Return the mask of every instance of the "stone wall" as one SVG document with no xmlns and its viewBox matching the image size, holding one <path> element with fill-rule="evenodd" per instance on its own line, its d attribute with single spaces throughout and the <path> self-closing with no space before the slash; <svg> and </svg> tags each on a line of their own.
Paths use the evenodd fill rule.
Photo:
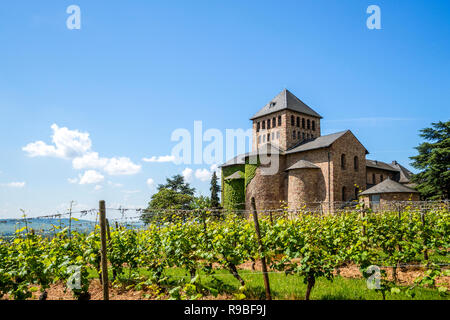
<svg viewBox="0 0 450 320">
<path fill-rule="evenodd" d="M 390 179 L 395 181 L 395 179 L 396 173 L 392 171 L 380 169 L 379 168 L 367 167 L 366 170 L 366 185 L 368 185 L 372 186 L 377 184 L 385 180 L 389 177 Z M 373 175 L 375 175 L 375 182 L 373 179 Z"/>
<path fill-rule="evenodd" d="M 315 207 L 321 203 L 320 198 L 321 198 L 319 186 L 324 184 L 322 173 L 320 169 L 306 168 L 296 169 L 288 171 L 288 205 L 290 209 L 295 209 Z"/>
<path fill-rule="evenodd" d="M 332 196 L 331 201 L 350 201 L 358 198 L 357 192 L 362 191 L 366 189 L 366 173 L 365 156 L 366 150 L 363 146 L 349 130 L 340 138 L 334 142 L 330 149 L 333 167 L 332 178 Z M 345 167 L 341 167 L 341 157 L 344 153 L 345 157 Z M 354 160 L 357 156 L 356 167 L 354 165 Z M 343 187 L 345 187 L 345 195 L 343 195 Z"/>
<path fill-rule="evenodd" d="M 305 139 L 315 137 L 321 136 L 320 118 L 307 115 L 288 110 L 283 110 L 269 115 L 258 118 L 253 121 L 253 139 L 252 150 L 255 151 L 259 145 L 269 142 L 273 143 L 274 145 L 278 145 L 281 150 L 286 150 L 304 140 L 302 135 L 305 135 Z M 267 121 L 270 119 L 271 125 L 269 130 L 267 127 Z M 294 126 L 291 125 L 291 116 L 294 116 Z M 278 124 L 278 117 L 281 116 L 281 126 Z M 312 127 L 312 120 L 315 124 L 315 131 Z M 265 129 L 262 129 L 262 122 L 265 122 Z M 309 130 L 307 126 L 308 119 L 310 123 Z M 259 131 L 256 129 L 259 122 L 260 126 Z M 299 126 L 297 126 L 297 116 L 299 119 Z M 275 118 L 276 126 L 273 126 L 273 121 Z M 306 126 L 303 129 L 303 118 Z M 268 136 L 270 133 L 270 141 L 268 141 Z M 277 139 L 277 132 L 279 132 L 279 136 Z M 295 137 L 294 139 L 293 132 L 295 132 Z M 272 140 L 272 133 L 274 138 Z"/>
</svg>

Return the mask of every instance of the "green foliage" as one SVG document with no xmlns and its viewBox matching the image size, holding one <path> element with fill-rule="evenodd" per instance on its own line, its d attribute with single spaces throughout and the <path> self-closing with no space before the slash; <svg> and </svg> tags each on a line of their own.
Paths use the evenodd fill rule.
<svg viewBox="0 0 450 320">
<path fill-rule="evenodd" d="M 245 190 L 244 179 L 236 180 L 225 180 L 225 178 L 236 172 L 241 171 L 242 173 L 245 169 L 245 165 L 241 164 L 224 167 L 222 167 L 222 206 L 227 209 L 234 210 L 238 209 L 242 209 L 246 206 L 242 205 L 245 201 Z"/>
<path fill-rule="evenodd" d="M 413 181 L 418 184 L 417 188 L 425 199 L 449 199 L 450 194 L 450 121 L 444 122 L 440 121 L 436 123 L 433 123 L 431 128 L 422 129 L 420 136 L 429 142 L 423 142 L 416 148 L 419 154 L 409 158 L 414 161 L 410 164 L 417 169 L 422 170 L 421 172 L 413 176 Z"/>
<path fill-rule="evenodd" d="M 360 266 L 363 276 L 368 277 L 367 269 L 370 265 L 393 266 L 424 261 L 424 248 L 436 255 L 448 256 L 450 244 L 450 214 L 446 206 L 437 206 L 427 211 L 423 220 L 420 212 L 409 208 L 402 212 L 367 213 L 363 216 L 359 210 L 345 214 L 320 216 L 303 213 L 293 217 L 281 214 L 272 220 L 267 217 L 260 218 L 263 249 L 262 254 L 268 261 L 270 268 L 302 280 L 306 285 L 305 299 L 318 290 L 316 286 L 325 286 L 322 280 L 336 281 L 333 271 L 347 264 L 356 264 Z M 233 292 L 235 299 L 254 297 L 256 293 L 251 291 L 251 283 L 238 268 L 239 264 L 260 259 L 253 222 L 235 214 L 217 216 L 205 210 L 200 203 L 199 209 L 188 215 L 179 214 L 163 218 L 159 224 L 150 224 L 143 230 L 131 230 L 120 227 L 111 231 L 107 254 L 114 280 L 113 284 L 136 289 L 151 288 L 160 296 L 164 294 L 173 299 L 197 299 L 206 294 L 218 295 L 219 290 L 229 290 L 223 280 L 212 281 L 213 288 L 207 288 L 200 278 L 205 275 L 214 276 L 220 270 L 229 272 L 240 288 L 239 292 Z M 12 241 L 0 241 L 0 298 L 6 294 L 15 299 L 29 299 L 35 290 L 45 291 L 52 283 L 67 282 L 73 274 L 70 270 L 71 265 L 80 267 L 81 287 L 72 291 L 76 299 L 88 295 L 90 283 L 89 270 L 93 268 L 100 273 L 100 239 L 98 228 L 89 234 L 72 233 L 72 237 L 68 237 L 66 229 L 61 230 L 51 239 L 37 235 L 27 229 L 19 230 Z M 379 292 L 383 297 L 408 294 L 414 295 L 418 287 L 430 288 L 443 296 L 447 295 L 447 288 L 439 284 L 438 278 L 449 274 L 442 266 L 426 261 L 428 268 L 411 289 L 400 287 L 382 269 Z M 169 277 L 171 270 L 186 270 L 188 274 L 175 279 Z"/>
<path fill-rule="evenodd" d="M 245 164 L 245 187 L 246 189 L 248 185 L 256 175 L 256 169 L 258 168 L 258 164 Z"/>
<path fill-rule="evenodd" d="M 218 184 L 218 179 L 215 171 L 214 171 L 211 178 L 211 184 L 210 188 L 211 194 L 210 200 L 211 198 L 211 206 L 212 208 L 216 208 L 220 205 L 218 193 L 222 190 Z"/>
</svg>

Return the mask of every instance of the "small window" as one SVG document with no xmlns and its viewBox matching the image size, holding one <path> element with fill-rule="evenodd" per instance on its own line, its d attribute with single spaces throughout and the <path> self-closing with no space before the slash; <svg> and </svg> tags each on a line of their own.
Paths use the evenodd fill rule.
<svg viewBox="0 0 450 320">
<path fill-rule="evenodd" d="M 302 118 L 302 128 L 305 129 L 305 118 Z"/>
<path fill-rule="evenodd" d="M 300 133 L 298 130 L 297 135 L 297 139 L 300 140 Z"/>
<path fill-rule="evenodd" d="M 276 127 L 276 119 L 275 116 L 272 120 L 272 127 Z"/>
<path fill-rule="evenodd" d="M 294 126 L 295 124 L 295 120 L 293 115 L 291 115 L 291 125 Z"/>
<path fill-rule="evenodd" d="M 257 132 L 261 131 L 260 130 L 260 122 L 257 122 Z"/>
<path fill-rule="evenodd" d="M 384 179 L 383 175 L 381 173 L 380 177 L 380 181 L 381 183 Z"/>
<path fill-rule="evenodd" d="M 307 123 L 307 129 L 310 129 L 310 121 L 308 118 Z"/>
<path fill-rule="evenodd" d="M 258 136 L 258 143 L 261 143 L 261 136 Z"/>
<path fill-rule="evenodd" d="M 358 157 L 356 155 L 354 158 L 354 170 L 357 171 L 358 171 L 359 165 Z"/>
<path fill-rule="evenodd" d="M 305 135 L 304 131 L 302 135 L 303 139 L 304 141 L 305 139 Z"/>
<path fill-rule="evenodd" d="M 270 139 L 270 133 L 268 133 L 267 136 L 267 140 L 269 143 Z"/>
<path fill-rule="evenodd" d="M 265 122 L 263 119 L 262 124 L 262 129 L 265 129 Z"/>
<path fill-rule="evenodd" d="M 376 184 L 376 175 L 374 174 L 372 174 L 372 178 L 373 184 Z"/>
<path fill-rule="evenodd" d="M 282 120 L 281 116 L 278 116 L 278 126 L 281 126 L 282 124 Z"/>
<path fill-rule="evenodd" d="M 342 154 L 341 157 L 341 167 L 344 171 L 346 168 L 346 158 L 345 154 Z"/>
<path fill-rule="evenodd" d="M 271 123 L 269 118 L 267 121 L 267 129 L 270 129 L 271 127 Z"/>
<path fill-rule="evenodd" d="M 296 120 L 296 126 L 299 127 L 300 127 L 300 117 L 297 117 Z"/>
<path fill-rule="evenodd" d="M 342 201 L 345 202 L 346 200 L 346 188 L 344 185 L 342 188 Z"/>
<path fill-rule="evenodd" d="M 296 136 L 296 132 L 294 131 L 293 131 L 293 135 L 292 136 L 294 140 Z"/>
<path fill-rule="evenodd" d="M 315 131 L 315 122 L 313 119 L 312 124 L 312 130 Z"/>
</svg>

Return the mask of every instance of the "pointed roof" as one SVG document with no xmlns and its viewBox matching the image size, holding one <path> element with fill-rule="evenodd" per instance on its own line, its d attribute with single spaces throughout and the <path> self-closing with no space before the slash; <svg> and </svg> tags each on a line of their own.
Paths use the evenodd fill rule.
<svg viewBox="0 0 450 320">
<path fill-rule="evenodd" d="M 396 161 L 395 160 L 389 165 L 399 170 L 400 173 L 399 182 L 403 184 L 407 184 L 410 183 L 413 173 L 401 165 Z"/>
<path fill-rule="evenodd" d="M 314 116 L 319 118 L 323 118 L 319 114 L 312 109 L 288 90 L 286 88 L 280 93 L 267 104 L 253 116 L 250 120 L 253 120 L 260 117 L 276 112 L 287 109 L 308 115 Z"/>
<path fill-rule="evenodd" d="M 362 195 L 370 195 L 374 194 L 391 193 L 418 193 L 418 191 L 414 190 L 388 178 L 380 183 L 368 189 L 361 193 L 359 194 Z"/>
<path fill-rule="evenodd" d="M 304 160 L 299 160 L 291 166 L 284 171 L 287 171 L 297 169 L 320 169 L 318 166 L 311 162 Z"/>
<path fill-rule="evenodd" d="M 370 167 L 384 170 L 398 172 L 399 170 L 391 165 L 381 161 L 375 160 L 366 159 L 366 167 Z"/>
<path fill-rule="evenodd" d="M 347 133 L 354 134 L 349 130 L 343 131 L 318 137 L 313 139 L 314 140 L 303 141 L 287 150 L 285 153 L 288 154 L 306 151 L 317 149 L 330 147 L 333 143 Z M 370 153 L 366 149 L 366 154 Z M 355 137 L 358 142 L 359 140 Z M 366 148 L 360 143 L 364 148 Z"/>
<path fill-rule="evenodd" d="M 237 171 L 235 172 L 229 176 L 224 179 L 227 180 L 233 180 L 244 179 L 244 175 L 245 176 L 243 172 L 241 171 Z"/>
</svg>

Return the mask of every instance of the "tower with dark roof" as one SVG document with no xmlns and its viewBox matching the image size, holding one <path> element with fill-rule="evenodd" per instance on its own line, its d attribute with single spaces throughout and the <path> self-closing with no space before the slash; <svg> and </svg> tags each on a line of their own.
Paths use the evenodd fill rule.
<svg viewBox="0 0 450 320">
<path fill-rule="evenodd" d="M 288 90 L 284 89 L 252 117 L 249 119 L 253 121 L 253 151 L 257 150 L 261 145 L 268 143 L 278 146 L 281 150 L 285 151 L 302 142 L 305 142 L 321 136 L 320 119 L 323 117 L 307 105 Z"/>
</svg>

